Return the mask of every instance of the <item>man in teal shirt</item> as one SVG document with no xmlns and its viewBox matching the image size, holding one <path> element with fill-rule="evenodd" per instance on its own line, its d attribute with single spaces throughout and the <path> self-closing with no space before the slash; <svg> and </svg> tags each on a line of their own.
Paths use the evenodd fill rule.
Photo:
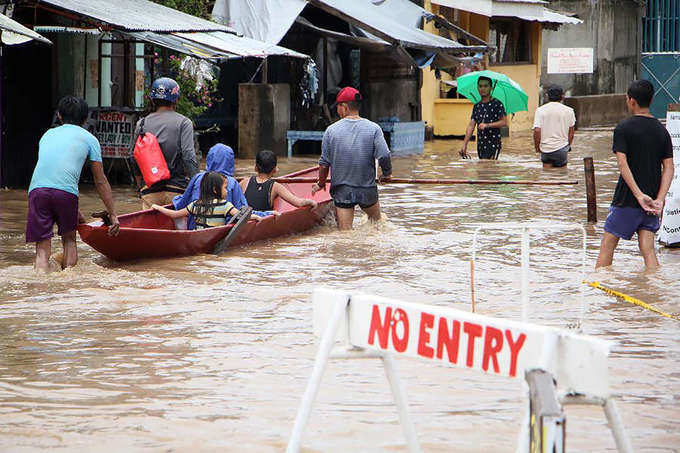
<svg viewBox="0 0 680 453">
<path fill-rule="evenodd" d="M 89 159 L 97 191 L 105 205 L 112 222 L 108 233 L 114 235 L 118 233 L 119 223 L 116 215 L 110 186 L 103 170 L 100 145 L 97 139 L 81 126 L 87 121 L 88 107 L 86 101 L 70 96 L 61 99 L 58 105 L 58 118 L 62 125 L 47 131 L 42 137 L 39 143 L 39 155 L 29 188 L 29 209 L 26 230 L 26 242 L 36 242 L 36 270 L 48 271 L 54 223 L 58 225 L 58 233 L 61 237 L 64 250 L 62 269 L 77 264 L 76 229 L 82 217 L 78 209 L 78 184 L 83 164 Z"/>
</svg>

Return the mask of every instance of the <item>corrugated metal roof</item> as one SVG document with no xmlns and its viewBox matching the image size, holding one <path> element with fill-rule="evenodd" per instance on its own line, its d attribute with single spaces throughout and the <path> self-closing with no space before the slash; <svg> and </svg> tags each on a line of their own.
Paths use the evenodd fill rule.
<svg viewBox="0 0 680 453">
<path fill-rule="evenodd" d="M 0 30 L 2 33 L 2 41 L 7 44 L 17 44 L 32 40 L 37 40 L 49 44 L 53 44 L 49 40 L 32 30 L 2 14 L 0 14 Z"/>
<path fill-rule="evenodd" d="M 204 59 L 215 60 L 249 57 L 256 57 L 260 58 L 272 55 L 280 55 L 301 58 L 309 58 L 308 56 L 285 48 L 244 37 L 240 37 L 222 32 L 204 32 L 163 34 L 151 32 L 126 32 L 127 35 L 137 40 L 149 42 L 189 55 Z"/>
<path fill-rule="evenodd" d="M 466 50 L 466 46 L 454 41 L 426 32 L 418 28 L 404 24 L 403 21 L 412 18 L 416 20 L 422 20 L 421 8 L 407 0 L 386 0 L 380 3 L 352 0 L 310 0 L 311 4 L 369 32 L 370 33 L 391 43 L 407 47 L 434 50 L 454 49 Z"/>
<path fill-rule="evenodd" d="M 197 32 L 195 33 L 173 33 L 173 35 L 204 46 L 233 54 L 242 57 L 265 57 L 271 55 L 276 55 L 300 58 L 310 58 L 306 55 L 277 45 L 273 45 L 257 40 L 245 37 L 239 37 L 232 34 L 221 32 L 211 32 L 205 33 Z"/>
<path fill-rule="evenodd" d="M 206 31 L 221 31 L 236 34 L 235 30 L 223 25 L 212 22 L 145 0 L 40 0 L 40 3 L 50 5 L 80 14 L 127 31 L 181 32 Z"/>
</svg>

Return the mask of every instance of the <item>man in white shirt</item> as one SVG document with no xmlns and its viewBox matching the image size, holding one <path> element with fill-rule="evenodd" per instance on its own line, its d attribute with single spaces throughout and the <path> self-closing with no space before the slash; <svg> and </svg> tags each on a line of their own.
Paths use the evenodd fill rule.
<svg viewBox="0 0 680 453">
<path fill-rule="evenodd" d="M 552 86 L 547 89 L 548 102 L 536 110 L 534 124 L 534 143 L 536 152 L 540 152 L 544 168 L 554 168 L 566 166 L 574 135 L 575 117 L 573 109 L 563 104 L 563 89 L 558 86 Z"/>
</svg>

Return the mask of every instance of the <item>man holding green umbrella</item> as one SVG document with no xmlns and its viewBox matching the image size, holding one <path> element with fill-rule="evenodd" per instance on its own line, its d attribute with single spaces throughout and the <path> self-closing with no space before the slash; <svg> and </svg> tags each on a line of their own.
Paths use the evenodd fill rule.
<svg viewBox="0 0 680 453">
<path fill-rule="evenodd" d="M 471 158 L 467 152 L 467 145 L 476 126 L 478 131 L 477 144 L 478 155 L 480 159 L 498 159 L 501 149 L 501 139 L 500 128 L 507 125 L 507 114 L 527 110 L 528 97 L 518 84 L 505 75 L 491 71 L 477 71 L 457 78 L 458 92 L 475 103 L 460 154 L 464 158 Z"/>
</svg>

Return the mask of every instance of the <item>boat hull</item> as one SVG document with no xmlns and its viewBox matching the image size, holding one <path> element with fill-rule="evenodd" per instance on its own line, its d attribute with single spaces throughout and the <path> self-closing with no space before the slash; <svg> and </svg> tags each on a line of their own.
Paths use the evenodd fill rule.
<svg viewBox="0 0 680 453">
<path fill-rule="evenodd" d="M 102 254 L 115 261 L 123 261 L 150 258 L 161 258 L 185 256 L 206 253 L 211 253 L 217 242 L 229 232 L 231 225 L 200 230 L 177 230 L 172 219 L 154 210 L 145 210 L 119 216 L 120 232 L 115 238 L 108 235 L 108 230 L 101 221 L 97 221 L 79 225 L 78 231 L 83 241 Z M 328 191 L 321 191 L 311 196 L 311 183 L 293 183 L 286 186 L 295 194 L 301 197 L 312 198 L 319 204 L 313 211 L 308 207 L 297 208 L 280 199 L 276 200 L 274 207 L 282 215 L 266 217 L 259 222 L 250 220 L 228 248 L 290 234 L 307 231 L 321 222 L 331 207 L 331 199 Z M 294 173 L 285 177 L 312 177 L 318 174 L 318 167 Z"/>
</svg>

